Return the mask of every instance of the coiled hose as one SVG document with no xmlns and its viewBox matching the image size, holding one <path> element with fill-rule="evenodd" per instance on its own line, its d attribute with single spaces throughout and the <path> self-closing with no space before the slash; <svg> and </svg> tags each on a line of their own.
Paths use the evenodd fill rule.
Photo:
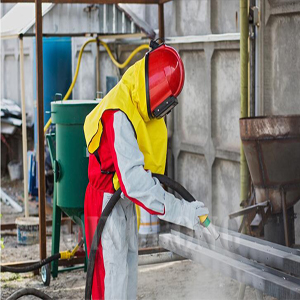
<svg viewBox="0 0 300 300">
<path fill-rule="evenodd" d="M 96 254 L 100 240 L 106 221 L 116 204 L 120 198 L 121 194 L 121 189 L 118 189 L 113 195 L 110 200 L 107 204 L 102 213 L 100 218 L 95 232 L 93 238 L 89 255 L 87 272 L 86 277 L 85 299 L 90 300 L 91 298 L 93 278 L 94 269 Z M 190 202 L 196 201 L 194 197 L 181 185 L 167 176 L 158 174 L 152 174 L 152 176 L 157 178 L 160 182 L 162 184 L 173 190 L 179 194 L 183 198 L 187 201 Z M 9 267 L 1 266 L 1 272 L 11 272 L 18 273 L 29 272 L 38 269 L 56 259 L 60 259 L 60 252 L 39 262 L 31 266 L 19 268 L 13 267 Z M 14 300 L 26 295 L 33 295 L 41 299 L 45 299 L 47 300 L 52 299 L 47 295 L 39 290 L 28 288 L 19 290 L 5 300 Z"/>
</svg>

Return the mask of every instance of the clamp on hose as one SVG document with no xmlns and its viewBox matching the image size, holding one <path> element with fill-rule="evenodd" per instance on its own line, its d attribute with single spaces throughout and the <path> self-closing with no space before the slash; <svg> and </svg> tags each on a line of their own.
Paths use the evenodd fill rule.
<svg viewBox="0 0 300 300">
<path fill-rule="evenodd" d="M 77 251 L 83 244 L 84 243 L 83 238 L 75 247 L 72 251 L 68 250 L 60 252 L 60 259 L 65 259 L 69 260 L 69 259 L 73 258 Z"/>
</svg>

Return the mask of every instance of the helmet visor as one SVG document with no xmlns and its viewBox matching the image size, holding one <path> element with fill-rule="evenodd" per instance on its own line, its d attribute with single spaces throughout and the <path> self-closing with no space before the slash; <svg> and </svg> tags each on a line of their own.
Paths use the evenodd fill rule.
<svg viewBox="0 0 300 300">
<path fill-rule="evenodd" d="M 170 113 L 173 108 L 178 104 L 178 100 L 176 97 L 172 96 L 170 97 L 169 97 L 158 106 L 154 109 L 153 114 L 154 117 L 157 118 L 161 118 Z"/>
</svg>

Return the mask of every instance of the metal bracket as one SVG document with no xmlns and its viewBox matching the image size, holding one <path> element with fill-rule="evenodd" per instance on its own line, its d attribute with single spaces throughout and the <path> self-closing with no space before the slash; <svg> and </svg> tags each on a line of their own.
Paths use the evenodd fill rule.
<svg viewBox="0 0 300 300">
<path fill-rule="evenodd" d="M 53 170 L 55 178 L 55 182 L 58 182 L 60 178 L 60 166 L 58 161 L 56 160 L 54 160 L 54 166 Z"/>
<path fill-rule="evenodd" d="M 258 7 L 256 6 L 254 6 L 250 8 L 249 15 L 249 23 L 254 26 L 259 27 L 260 27 L 260 12 Z"/>
</svg>

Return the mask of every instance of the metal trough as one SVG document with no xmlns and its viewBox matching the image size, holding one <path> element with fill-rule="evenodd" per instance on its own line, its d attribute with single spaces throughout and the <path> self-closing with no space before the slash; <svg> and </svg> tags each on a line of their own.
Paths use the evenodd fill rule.
<svg viewBox="0 0 300 300">
<path fill-rule="evenodd" d="M 282 116 L 260 117 L 240 119 L 240 134 L 255 191 L 257 204 L 270 199 L 272 214 L 276 214 L 286 210 L 296 204 L 300 197 L 300 115 L 293 115 L 291 116 Z"/>
</svg>

